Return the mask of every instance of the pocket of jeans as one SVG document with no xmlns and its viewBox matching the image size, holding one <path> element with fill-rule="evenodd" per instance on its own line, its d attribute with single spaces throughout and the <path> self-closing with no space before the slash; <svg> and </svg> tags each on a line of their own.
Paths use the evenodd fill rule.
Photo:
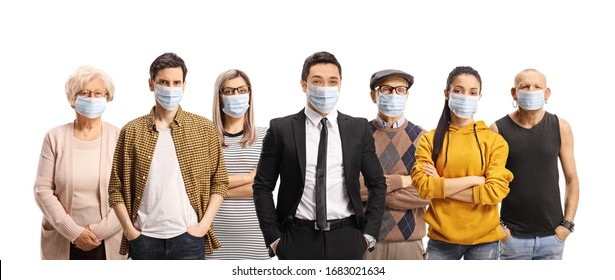
<svg viewBox="0 0 615 280">
<path fill-rule="evenodd" d="M 136 259 L 141 259 L 143 253 L 146 249 L 142 248 L 145 247 L 142 242 L 143 237 L 144 239 L 143 234 L 139 234 L 135 239 L 129 240 L 128 241 L 129 245 L 129 249 L 131 257 L 131 258 Z"/>
<path fill-rule="evenodd" d="M 202 240 L 204 236 L 202 237 L 198 237 L 191 234 L 187 231 L 184 233 L 190 238 L 196 240 Z"/>
<path fill-rule="evenodd" d="M 137 237 L 131 240 L 127 240 L 130 244 L 134 243 L 136 241 L 141 239 L 143 235 L 141 232 Z"/>
<path fill-rule="evenodd" d="M 559 239 L 555 234 L 553 236 L 556 241 L 560 243 L 565 243 L 565 240 L 563 240 Z"/>
<path fill-rule="evenodd" d="M 505 241 L 500 241 L 500 244 L 507 244 L 511 242 L 513 238 L 512 234 L 509 239 Z"/>
</svg>

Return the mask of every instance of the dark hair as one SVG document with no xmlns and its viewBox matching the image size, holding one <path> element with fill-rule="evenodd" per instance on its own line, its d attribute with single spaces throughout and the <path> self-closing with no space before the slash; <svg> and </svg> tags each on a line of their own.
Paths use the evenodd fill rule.
<svg viewBox="0 0 615 280">
<path fill-rule="evenodd" d="M 451 119 L 449 106 L 447 100 L 445 100 L 443 110 L 434 135 L 432 157 L 435 166 L 438 158 L 443 148 L 443 144 L 445 133 L 448 131 Z M 467 66 L 458 66 L 451 71 L 448 76 L 447 80 L 446 89 L 450 91 L 453 80 L 460 75 L 471 75 L 477 78 L 480 87 L 479 92 L 482 90 L 482 82 L 481 78 L 479 74 L 476 70 L 471 67 Z"/>
<path fill-rule="evenodd" d="M 302 71 L 301 79 L 307 83 L 307 78 L 311 67 L 316 64 L 325 64 L 330 63 L 336 65 L 338 68 L 341 80 L 342 72 L 341 66 L 334 55 L 325 51 L 320 51 L 322 52 L 317 52 L 307 57 L 304 63 Z"/>
<path fill-rule="evenodd" d="M 155 81 L 155 78 L 159 70 L 169 68 L 181 67 L 183 74 L 183 81 L 185 81 L 187 73 L 187 69 L 183 59 L 176 54 L 168 52 L 170 53 L 165 53 L 156 58 L 151 64 L 149 73 L 152 81 Z"/>
</svg>

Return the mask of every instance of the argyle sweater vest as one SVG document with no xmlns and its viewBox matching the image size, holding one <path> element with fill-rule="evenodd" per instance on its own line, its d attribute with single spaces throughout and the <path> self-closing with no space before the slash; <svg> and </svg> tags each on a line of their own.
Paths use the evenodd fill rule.
<svg viewBox="0 0 615 280">
<path fill-rule="evenodd" d="M 422 128 L 406 120 L 403 125 L 397 128 L 384 128 L 375 120 L 370 121 L 370 129 L 374 137 L 376 152 L 382 166 L 384 173 L 387 178 L 387 206 L 383 216 L 383 223 L 381 227 L 379 240 L 396 242 L 422 239 L 426 234 L 426 225 L 423 219 L 426 207 L 424 206 L 414 208 L 409 204 L 403 207 L 396 206 L 394 210 L 390 205 L 391 199 L 400 199 L 400 196 L 406 196 L 403 201 L 414 200 L 420 204 L 421 199 L 411 185 L 409 189 L 397 189 L 389 184 L 395 181 L 400 182 L 395 177 L 399 178 L 399 175 L 409 175 L 415 162 L 415 150 L 421 135 L 427 132 Z M 408 195 L 409 191 L 413 192 L 413 195 Z"/>
</svg>

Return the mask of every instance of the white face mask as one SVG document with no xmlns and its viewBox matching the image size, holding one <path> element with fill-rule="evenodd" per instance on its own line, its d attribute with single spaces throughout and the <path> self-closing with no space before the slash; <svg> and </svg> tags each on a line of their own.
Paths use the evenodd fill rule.
<svg viewBox="0 0 615 280">
<path fill-rule="evenodd" d="M 393 93 L 389 94 L 385 94 L 379 93 L 378 95 L 377 104 L 380 112 L 386 116 L 391 117 L 395 117 L 401 115 L 404 111 L 406 103 L 406 95 L 400 95 Z"/>
<path fill-rule="evenodd" d="M 87 117 L 92 119 L 100 117 L 104 112 L 106 108 L 107 102 L 106 97 L 98 98 L 92 98 L 77 96 L 75 103 L 75 108 L 77 112 L 83 116 Z"/>
<path fill-rule="evenodd" d="M 250 98 L 249 93 L 244 94 L 232 95 L 228 96 L 224 95 L 222 96 L 224 105 L 222 109 L 223 112 L 228 115 L 235 118 L 239 118 L 244 115 L 249 107 L 249 102 Z"/>
<path fill-rule="evenodd" d="M 476 113 L 478 108 L 479 96 L 474 96 L 466 95 L 455 93 L 449 93 L 449 97 L 448 104 L 451 110 L 457 117 L 466 119 L 472 117 L 472 115 Z"/>
<path fill-rule="evenodd" d="M 543 107 L 545 103 L 544 99 L 545 95 L 544 90 L 527 91 L 525 90 L 518 90 L 516 93 L 518 100 L 517 100 L 520 107 L 526 110 L 537 110 Z"/>
<path fill-rule="evenodd" d="M 335 106 L 339 98 L 339 90 L 337 86 L 329 87 L 325 87 L 307 85 L 307 97 L 310 103 L 319 111 L 323 113 L 327 114 L 331 112 Z"/>
<path fill-rule="evenodd" d="M 168 87 L 157 85 L 155 87 L 155 97 L 161 106 L 168 110 L 172 110 L 176 108 L 181 100 L 183 95 L 183 87 Z"/>
</svg>

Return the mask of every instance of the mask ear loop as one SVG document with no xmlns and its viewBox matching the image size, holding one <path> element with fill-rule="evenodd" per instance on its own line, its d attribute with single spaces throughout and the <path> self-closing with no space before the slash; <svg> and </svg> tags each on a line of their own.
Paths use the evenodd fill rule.
<svg viewBox="0 0 615 280">
<path fill-rule="evenodd" d="M 517 108 L 517 100 L 513 100 L 512 102 L 512 106 L 515 108 Z"/>
</svg>

